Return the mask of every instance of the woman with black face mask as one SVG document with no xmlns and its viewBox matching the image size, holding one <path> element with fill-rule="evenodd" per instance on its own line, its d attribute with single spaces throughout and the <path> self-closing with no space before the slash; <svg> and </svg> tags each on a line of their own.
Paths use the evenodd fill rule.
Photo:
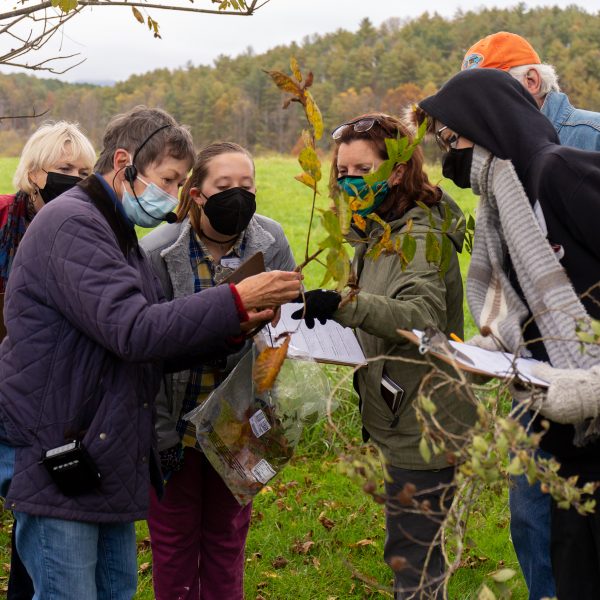
<svg viewBox="0 0 600 600">
<path fill-rule="evenodd" d="M 95 160 L 95 152 L 90 142 L 75 124 L 61 121 L 42 125 L 29 139 L 24 147 L 12 182 L 17 190 L 16 194 L 0 195 L 0 293 L 4 291 L 9 274 L 13 258 L 21 238 L 34 216 L 45 204 L 72 187 L 79 181 L 91 173 Z"/>
<path fill-rule="evenodd" d="M 213 389 L 220 384 L 248 348 L 239 353 L 229 358 L 226 364 L 196 364 L 190 370 L 169 376 L 157 400 L 157 434 L 163 472 L 168 479 L 162 500 L 152 495 L 148 521 L 153 555 L 153 578 L 155 597 L 159 600 L 182 598 L 189 600 L 243 600 L 244 547 L 250 521 L 251 503 L 242 508 L 200 450 L 196 439 L 195 427 L 180 417 L 204 401 Z M 280 225 L 271 219 L 256 214 L 254 164 L 248 152 L 236 143 L 213 143 L 201 150 L 181 194 L 176 223 L 161 226 L 141 240 L 141 245 L 149 255 L 168 299 L 187 295 L 217 285 L 245 260 L 259 252 L 263 253 L 267 270 L 292 271 L 295 265 L 291 249 Z"/>
<path fill-rule="evenodd" d="M 18 190 L 15 194 L 0 195 L 0 294 L 4 293 L 14 257 L 21 239 L 35 215 L 44 205 L 91 173 L 95 160 L 95 152 L 90 142 L 75 124 L 62 121 L 43 125 L 29 138 L 24 147 L 12 182 Z M 17 553 L 13 533 L 10 575 L 8 585 L 7 600 L 30 600 L 33 596 L 33 585 Z M 0 311 L 0 342 L 5 333 Z"/>
</svg>

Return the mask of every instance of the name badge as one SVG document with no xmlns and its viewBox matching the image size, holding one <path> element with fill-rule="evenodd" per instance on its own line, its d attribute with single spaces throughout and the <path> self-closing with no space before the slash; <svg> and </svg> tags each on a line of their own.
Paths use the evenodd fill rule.
<svg viewBox="0 0 600 600">
<path fill-rule="evenodd" d="M 225 258 L 221 258 L 220 263 L 223 267 L 228 268 L 233 270 L 239 267 L 241 263 L 241 259 L 237 257 L 223 257 Z"/>
</svg>

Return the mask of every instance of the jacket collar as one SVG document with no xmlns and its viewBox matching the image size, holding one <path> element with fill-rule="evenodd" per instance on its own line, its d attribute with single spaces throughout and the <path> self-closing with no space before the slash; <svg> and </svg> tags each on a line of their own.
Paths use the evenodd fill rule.
<svg viewBox="0 0 600 600">
<path fill-rule="evenodd" d="M 172 285 L 174 298 L 185 296 L 194 293 L 194 279 L 189 254 L 189 247 L 191 231 L 191 225 L 188 218 L 180 223 L 173 226 L 177 228 L 174 241 L 159 253 L 165 262 Z M 272 234 L 262 227 L 257 218 L 253 217 L 245 231 L 246 241 L 243 258 L 250 257 L 260 251 L 266 254 L 267 250 L 274 245 L 275 239 Z"/>
<path fill-rule="evenodd" d="M 561 126 L 566 122 L 575 109 L 571 104 L 566 94 L 560 92 L 552 91 L 546 95 L 541 111 L 556 127 Z"/>
</svg>

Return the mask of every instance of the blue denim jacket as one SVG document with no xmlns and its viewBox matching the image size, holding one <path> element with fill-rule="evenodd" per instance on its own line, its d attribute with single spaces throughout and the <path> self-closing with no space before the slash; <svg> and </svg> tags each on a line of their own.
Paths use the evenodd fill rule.
<svg viewBox="0 0 600 600">
<path fill-rule="evenodd" d="M 570 103 L 566 94 L 553 91 L 547 94 L 541 112 L 551 121 L 557 132 L 562 145 L 568 146 L 590 151 L 600 151 L 600 113 L 575 108 Z"/>
</svg>

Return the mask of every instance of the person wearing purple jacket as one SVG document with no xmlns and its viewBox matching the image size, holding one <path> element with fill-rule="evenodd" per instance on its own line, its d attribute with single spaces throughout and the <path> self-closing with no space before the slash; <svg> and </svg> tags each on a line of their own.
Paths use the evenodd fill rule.
<svg viewBox="0 0 600 600">
<path fill-rule="evenodd" d="M 133 225 L 152 226 L 169 219 L 178 192 L 195 157 L 190 133 L 164 111 L 139 107 L 112 119 L 107 128 L 95 173 L 42 209 L 23 237 L 7 284 L 4 316 L 8 333 L 0 346 L 0 494 L 6 497 L 5 506 L 15 513 L 17 548 L 34 583 L 36 600 L 131 599 L 136 591 L 137 574 L 134 520 L 146 518 L 151 482 L 160 494 L 162 480 L 156 449 L 153 422 L 155 399 L 163 372 L 187 368 L 191 362 L 216 360 L 240 348 L 246 332 L 275 315 L 272 308 L 299 295 L 300 274 L 276 270 L 251 277 L 236 285 L 225 285 L 166 302 L 148 259 L 139 247 Z"/>
</svg>

